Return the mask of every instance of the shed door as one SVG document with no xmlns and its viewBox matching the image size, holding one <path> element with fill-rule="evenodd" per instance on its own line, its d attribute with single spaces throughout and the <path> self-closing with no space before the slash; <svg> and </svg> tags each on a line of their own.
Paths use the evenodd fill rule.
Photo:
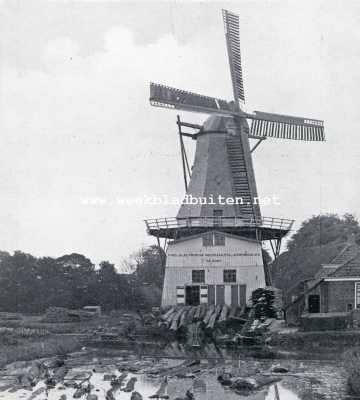
<svg viewBox="0 0 360 400">
<path fill-rule="evenodd" d="M 309 309 L 309 313 L 319 313 L 320 311 L 320 296 L 318 295 L 309 295 L 308 299 Z"/>
</svg>

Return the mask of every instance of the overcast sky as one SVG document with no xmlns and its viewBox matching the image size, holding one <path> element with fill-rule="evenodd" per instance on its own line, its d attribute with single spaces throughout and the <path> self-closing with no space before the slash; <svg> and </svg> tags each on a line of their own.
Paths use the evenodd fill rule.
<svg viewBox="0 0 360 400">
<path fill-rule="evenodd" d="M 110 203 L 116 199 L 161 194 L 181 197 L 184 193 L 176 126 L 176 112 L 151 107 L 148 102 L 149 80 L 205 94 L 231 99 L 231 87 L 222 22 L 221 9 L 227 8 L 239 14 L 245 90 L 248 110 L 259 110 L 324 119 L 327 140 L 324 144 L 269 139 L 256 150 L 254 160 L 258 189 L 260 196 L 278 195 L 281 205 L 263 206 L 262 215 L 297 219 L 297 225 L 314 214 L 351 212 L 360 217 L 360 138 L 359 94 L 360 84 L 360 1 L 287 1 L 187 2 L 125 2 L 0 0 L 0 249 L 10 251 L 18 249 L 40 256 L 57 256 L 71 252 L 83 253 L 95 262 L 107 259 L 119 265 L 122 259 L 142 246 L 154 243 L 154 238 L 147 236 L 143 219 L 150 217 L 171 217 L 177 214 L 177 206 L 121 206 Z M 206 116 L 181 113 L 188 122 L 203 122 Z M 87 205 L 83 202 L 94 197 L 109 200 L 105 205 Z"/>
</svg>

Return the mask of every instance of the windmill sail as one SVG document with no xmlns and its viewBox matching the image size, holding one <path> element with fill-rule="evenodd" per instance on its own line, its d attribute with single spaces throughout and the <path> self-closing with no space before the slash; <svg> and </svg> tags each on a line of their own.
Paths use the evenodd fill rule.
<svg viewBox="0 0 360 400">
<path fill-rule="evenodd" d="M 252 119 L 252 122 L 250 130 L 250 137 L 268 137 L 284 139 L 308 141 L 325 141 L 324 130 L 324 126 L 323 121 L 319 120 L 289 116 L 256 111 L 252 114 L 246 114 L 246 117 Z"/>
<path fill-rule="evenodd" d="M 232 81 L 234 97 L 236 103 L 239 99 L 243 102 L 245 102 L 245 97 L 244 90 L 242 69 L 241 60 L 240 46 L 239 33 L 239 19 L 238 15 L 232 13 L 226 10 L 223 10 L 223 17 L 227 47 Z"/>
<path fill-rule="evenodd" d="M 201 95 L 167 86 L 159 84 L 151 83 L 150 86 L 150 101 L 151 105 L 159 107 L 170 108 L 202 113 L 226 115 L 236 113 L 232 108 L 231 104 L 224 100 L 216 98 Z"/>
</svg>

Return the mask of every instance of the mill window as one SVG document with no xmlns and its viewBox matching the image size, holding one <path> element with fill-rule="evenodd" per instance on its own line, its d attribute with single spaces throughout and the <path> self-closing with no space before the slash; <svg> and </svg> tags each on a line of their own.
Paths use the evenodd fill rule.
<svg viewBox="0 0 360 400">
<path fill-rule="evenodd" d="M 213 234 L 211 233 L 207 233 L 203 234 L 202 238 L 203 244 L 204 247 L 213 246 Z"/>
<path fill-rule="evenodd" d="M 192 270 L 192 282 L 195 283 L 204 283 L 205 281 L 205 270 Z"/>
<path fill-rule="evenodd" d="M 223 233 L 215 232 L 214 235 L 214 246 L 225 246 L 225 235 Z"/>
<path fill-rule="evenodd" d="M 223 275 L 224 284 L 225 283 L 236 283 L 236 270 L 224 270 Z"/>
<path fill-rule="evenodd" d="M 207 233 L 203 234 L 202 239 L 203 245 L 204 247 L 215 246 L 225 246 L 225 236 L 223 233 L 219 232 L 209 232 L 211 233 Z"/>
</svg>

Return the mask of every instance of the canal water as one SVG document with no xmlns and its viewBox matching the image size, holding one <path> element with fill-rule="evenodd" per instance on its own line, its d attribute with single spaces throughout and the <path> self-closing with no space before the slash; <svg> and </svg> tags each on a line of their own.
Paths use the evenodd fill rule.
<svg viewBox="0 0 360 400">
<path fill-rule="evenodd" d="M 352 399 L 346 393 L 346 373 L 341 361 L 322 360 L 270 359 L 258 359 L 242 356 L 237 352 L 218 352 L 216 356 L 201 358 L 198 370 L 181 376 L 168 376 L 167 381 L 166 393 L 170 400 L 178 398 L 184 399 L 188 390 L 194 394 L 195 400 L 236 400 L 348 400 Z M 164 380 L 165 370 L 181 364 L 192 359 L 200 359 L 195 351 L 187 350 L 182 353 L 178 351 L 175 355 L 169 357 L 169 351 L 143 352 L 114 349 L 95 349 L 85 348 L 80 352 L 69 356 L 66 363 L 70 368 L 63 382 L 58 383 L 54 388 L 47 388 L 44 381 L 40 381 L 31 391 L 21 388 L 8 388 L 9 376 L 0 377 L 0 400 L 53 400 L 72 399 L 76 389 L 66 386 L 67 382 L 75 381 L 80 382 L 86 380 L 91 386 L 91 393 L 97 396 L 98 400 L 107 400 L 106 394 L 111 387 L 108 375 L 120 376 L 125 370 L 128 374 L 123 386 L 113 393 L 115 399 L 130 400 L 132 393 L 121 390 L 131 378 L 137 378 L 133 389 L 146 399 L 155 394 Z M 217 378 L 224 371 L 240 377 L 248 376 L 250 378 L 259 374 L 270 376 L 274 367 L 283 367 L 288 371 L 282 374 L 278 373 L 279 382 L 262 388 L 246 396 L 238 394 L 231 389 L 221 385 Z M 84 395 L 81 399 L 86 399 L 88 395 Z M 161 370 L 161 374 L 155 372 Z"/>
</svg>

